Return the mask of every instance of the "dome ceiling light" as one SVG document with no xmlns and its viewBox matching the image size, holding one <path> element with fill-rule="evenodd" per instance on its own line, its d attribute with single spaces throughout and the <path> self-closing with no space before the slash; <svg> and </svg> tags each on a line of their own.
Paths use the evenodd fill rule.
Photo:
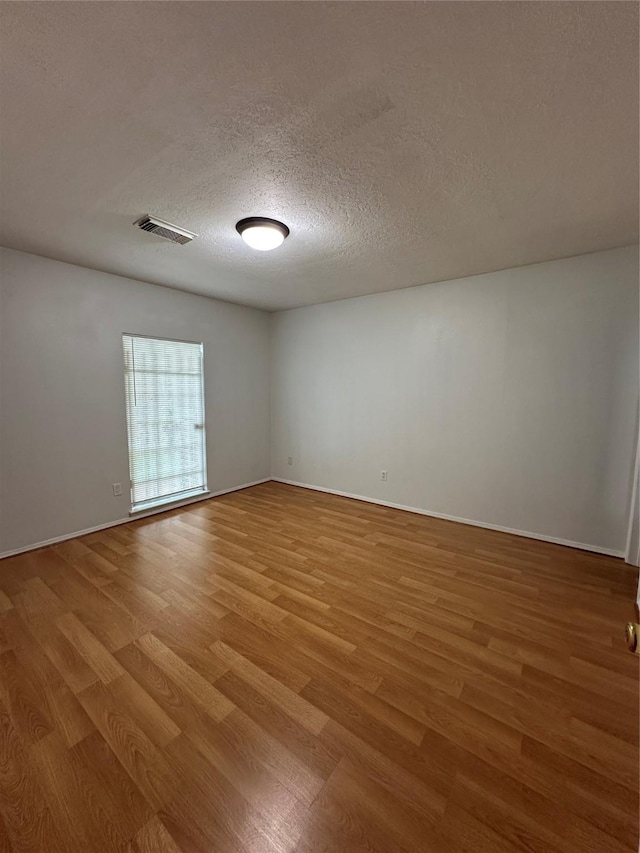
<svg viewBox="0 0 640 853">
<path fill-rule="evenodd" d="M 247 245 L 256 250 L 265 251 L 274 249 L 281 245 L 289 234 L 289 229 L 285 224 L 273 219 L 261 217 L 250 217 L 240 220 L 236 225 L 236 229 Z"/>
</svg>

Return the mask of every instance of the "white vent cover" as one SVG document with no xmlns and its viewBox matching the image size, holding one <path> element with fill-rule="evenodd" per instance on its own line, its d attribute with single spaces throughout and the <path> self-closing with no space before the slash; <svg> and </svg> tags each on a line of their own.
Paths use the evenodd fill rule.
<svg viewBox="0 0 640 853">
<path fill-rule="evenodd" d="M 197 235 L 193 233 L 157 218 L 146 215 L 134 223 L 141 229 L 147 232 L 152 233 L 162 238 L 178 244 L 186 244 L 193 240 Z"/>
</svg>

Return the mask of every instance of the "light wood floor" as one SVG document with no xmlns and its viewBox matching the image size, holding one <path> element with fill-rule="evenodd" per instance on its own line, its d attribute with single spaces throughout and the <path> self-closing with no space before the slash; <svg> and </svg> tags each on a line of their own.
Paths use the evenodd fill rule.
<svg viewBox="0 0 640 853">
<path fill-rule="evenodd" d="M 288 853 L 545 851 L 637 851 L 638 810 L 638 659 L 626 652 L 623 625 L 633 614 L 636 574 L 622 561 L 268 482 L 268 484 L 6 560 L 0 566 L 0 850 L 84 853 L 127 850 L 133 853 Z"/>
</svg>

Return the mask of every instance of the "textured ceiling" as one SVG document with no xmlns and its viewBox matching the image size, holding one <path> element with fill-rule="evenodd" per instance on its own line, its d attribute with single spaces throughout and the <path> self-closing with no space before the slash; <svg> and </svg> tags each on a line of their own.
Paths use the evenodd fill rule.
<svg viewBox="0 0 640 853">
<path fill-rule="evenodd" d="M 1 244 L 65 261 L 246 304 L 275 309 L 406 287 L 633 243 L 638 240 L 638 6 L 623 2 L 435 2 L 431 3 L 217 2 L 6 2 L 0 3 L 2 72 L 1 119 L 2 167 Z M 235 234 L 234 222 L 252 214 L 282 219 L 292 230 L 288 241 L 273 253 L 255 253 Z M 146 212 L 200 234 L 194 243 L 178 247 L 133 228 L 132 222 Z"/>
</svg>

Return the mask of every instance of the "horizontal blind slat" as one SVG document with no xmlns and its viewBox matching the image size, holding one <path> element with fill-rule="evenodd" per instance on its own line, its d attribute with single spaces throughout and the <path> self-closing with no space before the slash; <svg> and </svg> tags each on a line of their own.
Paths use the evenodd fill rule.
<svg viewBox="0 0 640 853">
<path fill-rule="evenodd" d="M 139 504 L 164 498 L 174 500 L 182 493 L 206 488 L 206 466 L 203 381 L 203 346 L 197 343 L 123 335 L 123 348 L 132 508 Z"/>
</svg>

